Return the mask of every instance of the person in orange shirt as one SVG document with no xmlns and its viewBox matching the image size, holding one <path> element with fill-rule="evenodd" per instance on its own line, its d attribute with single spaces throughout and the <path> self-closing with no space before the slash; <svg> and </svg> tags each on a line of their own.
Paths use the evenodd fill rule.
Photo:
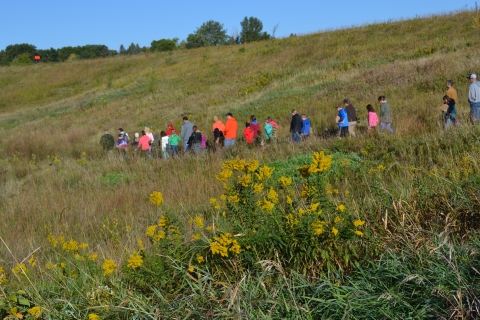
<svg viewBox="0 0 480 320">
<path fill-rule="evenodd" d="M 227 113 L 227 120 L 225 124 L 224 135 L 225 136 L 224 147 L 227 148 L 233 146 L 235 142 L 237 130 L 238 130 L 238 124 L 235 118 L 234 119 L 232 113 Z"/>
<path fill-rule="evenodd" d="M 145 131 L 142 131 L 142 136 L 139 141 L 138 144 L 137 149 L 141 149 L 144 155 L 149 157 L 148 153 L 150 149 L 150 143 L 151 139 L 150 138 L 146 133 Z"/>
<path fill-rule="evenodd" d="M 252 145 L 254 142 L 254 132 L 251 127 L 251 124 L 248 120 L 245 125 L 246 129 L 245 127 L 243 134 L 245 138 L 247 145 Z"/>
<path fill-rule="evenodd" d="M 212 126 L 212 131 L 214 135 L 214 139 L 215 143 L 217 143 L 219 142 L 220 134 L 221 132 L 223 134 L 225 130 L 225 126 L 221 120 L 219 120 L 217 116 L 215 116 L 213 117 L 214 123 Z M 219 130 L 214 130 L 217 129 Z"/>
</svg>

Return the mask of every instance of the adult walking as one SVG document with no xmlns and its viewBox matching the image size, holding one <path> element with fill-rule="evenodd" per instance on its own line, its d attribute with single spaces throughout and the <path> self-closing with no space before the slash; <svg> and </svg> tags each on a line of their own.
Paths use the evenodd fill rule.
<svg viewBox="0 0 480 320">
<path fill-rule="evenodd" d="M 216 145 L 219 144 L 220 136 L 220 134 L 224 135 L 223 134 L 225 130 L 225 124 L 216 116 L 213 117 L 214 122 L 212 126 L 212 130 L 214 138 L 214 141 Z"/>
<path fill-rule="evenodd" d="M 475 74 L 470 74 L 468 77 L 471 83 L 469 87 L 468 100 L 470 104 L 470 115 L 471 123 L 474 124 L 478 123 L 480 119 L 479 111 L 480 105 L 480 82 L 477 81 L 477 75 Z"/>
<path fill-rule="evenodd" d="M 296 144 L 300 143 L 302 129 L 303 123 L 302 119 L 295 109 L 293 109 L 292 112 L 292 117 L 290 127 L 291 136 L 292 142 Z"/>
<path fill-rule="evenodd" d="M 346 137 L 348 130 L 349 125 L 348 116 L 346 110 L 341 106 L 343 105 L 339 104 L 336 107 L 338 113 L 336 117 L 336 122 L 339 128 L 338 135 L 339 138 Z"/>
<path fill-rule="evenodd" d="M 343 101 L 348 117 L 348 129 L 350 137 L 356 137 L 355 129 L 357 122 L 357 117 L 356 108 L 353 106 L 348 98 L 347 98 L 343 100 Z"/>
<path fill-rule="evenodd" d="M 238 124 L 232 113 L 227 113 L 226 118 L 227 116 L 227 120 L 225 124 L 224 137 L 225 137 L 224 144 L 224 148 L 228 148 L 234 145 L 238 128 Z"/>
<path fill-rule="evenodd" d="M 110 134 L 109 133 L 108 129 L 105 129 L 103 134 L 100 140 L 100 144 L 102 147 L 104 151 L 108 151 L 113 150 L 113 149 L 115 145 L 114 137 Z"/>
<path fill-rule="evenodd" d="M 391 127 L 392 120 L 391 109 L 387 101 L 386 100 L 385 96 L 380 96 L 379 95 L 378 100 L 380 103 L 380 132 L 387 128 L 388 131 L 393 135 L 394 131 Z"/>
<path fill-rule="evenodd" d="M 193 132 L 193 128 L 194 124 L 191 122 L 189 120 L 187 116 L 184 116 L 183 119 L 183 123 L 181 127 L 181 136 L 184 146 L 184 150 L 186 153 L 188 146 L 188 141 Z"/>
</svg>

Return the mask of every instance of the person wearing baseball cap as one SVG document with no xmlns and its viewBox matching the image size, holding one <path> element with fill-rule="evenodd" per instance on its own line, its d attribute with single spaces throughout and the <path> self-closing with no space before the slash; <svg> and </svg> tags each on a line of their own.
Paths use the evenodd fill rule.
<svg viewBox="0 0 480 320">
<path fill-rule="evenodd" d="M 478 123 L 480 119 L 479 111 L 480 105 L 480 82 L 477 81 L 477 76 L 474 72 L 467 77 L 470 81 L 471 83 L 469 87 L 468 100 L 470 104 L 470 117 L 472 124 Z"/>
</svg>

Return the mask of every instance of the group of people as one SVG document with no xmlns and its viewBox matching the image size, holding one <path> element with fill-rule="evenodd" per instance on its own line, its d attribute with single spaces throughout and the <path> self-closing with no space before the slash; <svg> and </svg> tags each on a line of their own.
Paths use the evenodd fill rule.
<svg viewBox="0 0 480 320">
<path fill-rule="evenodd" d="M 184 153 L 200 154 L 209 147 L 215 149 L 232 147 L 237 139 L 238 124 L 232 113 L 228 112 L 224 124 L 217 116 L 213 117 L 214 122 L 212 126 L 213 144 L 209 144 L 205 134 L 184 115 L 180 135 L 171 122 L 166 131 L 160 132 L 160 137 L 152 134 L 150 128 L 145 127 L 141 134 L 135 133 L 133 141 L 122 128 L 118 129 L 117 142 L 114 138 L 106 129 L 99 142 L 104 150 L 119 149 L 127 161 L 127 148 L 130 144 L 135 151 L 139 150 L 146 158 L 159 155 L 151 151 L 161 146 L 161 153 L 163 158 L 178 157 L 179 146 L 182 142 Z M 243 139 L 248 146 L 261 145 L 275 141 L 279 125 L 269 117 L 263 121 L 263 132 L 260 122 L 256 119 L 255 115 L 251 115 L 249 120 L 245 122 L 245 128 L 243 132 Z M 393 135 L 391 108 L 384 95 L 378 97 L 380 117 L 376 112 L 374 107 L 369 103 L 366 107 L 368 114 L 367 120 L 368 126 L 368 132 L 373 132 L 386 130 Z M 335 105 L 338 113 L 335 121 L 338 126 L 338 137 L 356 137 L 357 110 L 347 97 L 342 104 Z M 309 118 L 304 114 L 300 115 L 294 108 L 290 125 L 291 141 L 297 144 L 307 139 L 313 132 L 313 128 Z M 457 127 L 456 112 L 456 103 L 458 99 L 457 91 L 453 87 L 453 80 L 446 81 L 447 90 L 443 98 L 442 111 L 446 129 L 452 124 Z M 480 84 L 477 80 L 477 74 L 471 74 L 467 77 L 471 83 L 469 88 L 468 99 L 470 106 L 470 119 L 473 124 L 480 122 Z"/>
</svg>

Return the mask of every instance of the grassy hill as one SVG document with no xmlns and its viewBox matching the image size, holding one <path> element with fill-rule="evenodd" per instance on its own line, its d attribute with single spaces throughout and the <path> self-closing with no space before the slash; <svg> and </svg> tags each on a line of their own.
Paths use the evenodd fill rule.
<svg viewBox="0 0 480 320">
<path fill-rule="evenodd" d="M 477 12 L 466 11 L 447 15 L 378 24 L 242 45 L 214 47 L 83 61 L 0 68 L 0 219 L 0 316 L 16 313 L 27 315 L 32 306 L 41 306 L 44 318 L 86 318 L 90 313 L 106 318 L 377 318 L 479 318 L 480 257 L 478 240 L 479 128 L 468 124 L 468 73 L 480 73 L 480 19 Z M 148 125 L 157 134 L 171 121 L 178 129 L 185 114 L 211 139 L 212 118 L 231 111 L 241 126 L 254 113 L 260 121 L 270 115 L 280 125 L 277 144 L 251 150 L 238 142 L 233 151 L 177 159 L 144 161 L 133 157 L 127 164 L 117 154 L 105 155 L 98 144 L 104 129 L 124 128 L 132 136 Z M 328 138 L 323 134 L 334 129 L 335 105 L 349 97 L 357 108 L 361 126 L 366 125 L 366 104 L 376 106 L 379 95 L 385 95 L 393 110 L 395 135 L 365 135 L 355 139 Z M 448 79 L 454 80 L 459 96 L 457 110 L 460 127 L 445 131 L 441 123 L 439 109 Z M 291 109 L 310 116 L 316 134 L 298 147 L 287 142 Z M 227 249 L 228 257 L 214 253 L 214 244 Z M 275 168 L 270 177 L 260 178 L 270 168 Z M 154 190 L 163 194 L 157 206 Z M 12 292 L 16 299 L 6 299 Z"/>
</svg>

